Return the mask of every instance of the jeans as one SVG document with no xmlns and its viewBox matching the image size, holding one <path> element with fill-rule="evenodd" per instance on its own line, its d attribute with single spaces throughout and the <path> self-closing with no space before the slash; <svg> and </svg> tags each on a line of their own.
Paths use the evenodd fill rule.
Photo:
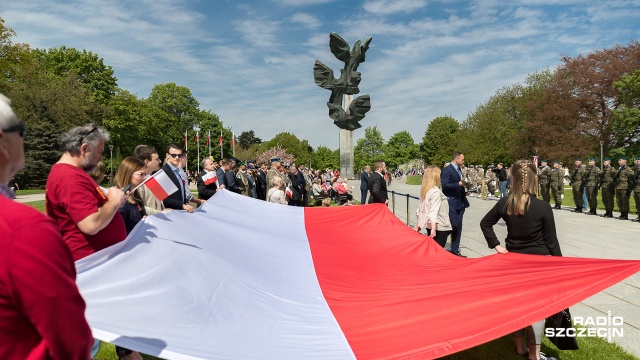
<svg viewBox="0 0 640 360">
<path fill-rule="evenodd" d="M 500 183 L 501 189 L 501 193 L 502 197 L 506 197 L 507 195 L 507 181 L 503 181 Z"/>
</svg>

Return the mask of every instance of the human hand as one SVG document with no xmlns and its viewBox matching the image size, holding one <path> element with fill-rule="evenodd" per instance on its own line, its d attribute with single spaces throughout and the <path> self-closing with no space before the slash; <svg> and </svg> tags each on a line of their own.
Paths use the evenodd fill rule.
<svg viewBox="0 0 640 360">
<path fill-rule="evenodd" d="M 107 200 L 113 202 L 118 205 L 116 206 L 119 208 L 123 205 L 126 200 L 127 197 L 125 193 L 120 189 L 116 187 L 111 187 L 108 192 L 107 195 Z"/>
<path fill-rule="evenodd" d="M 430 232 L 430 234 L 428 236 L 432 238 L 435 238 L 436 234 L 436 230 L 435 229 L 431 229 Z"/>
<path fill-rule="evenodd" d="M 505 248 L 500 245 L 499 245 L 494 248 L 498 254 L 507 254 L 508 252 Z"/>
<path fill-rule="evenodd" d="M 225 189 L 225 185 L 221 185 L 217 188 L 220 189 Z"/>
<path fill-rule="evenodd" d="M 194 212 L 194 208 L 190 205 L 186 204 L 183 205 L 183 210 L 185 210 L 190 213 L 193 213 Z"/>
</svg>

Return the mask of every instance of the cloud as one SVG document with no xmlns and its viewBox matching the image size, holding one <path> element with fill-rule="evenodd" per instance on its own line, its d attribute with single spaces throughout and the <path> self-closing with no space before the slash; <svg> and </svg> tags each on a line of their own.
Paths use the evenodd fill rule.
<svg viewBox="0 0 640 360">
<path fill-rule="evenodd" d="M 365 2 L 363 6 L 366 11 L 370 13 L 379 14 L 391 14 L 401 12 L 407 13 L 416 10 L 423 8 L 427 5 L 427 0 L 370 0 Z"/>
<path fill-rule="evenodd" d="M 333 0 L 276 0 L 274 1 L 283 5 L 292 6 L 305 6 L 323 4 L 329 3 L 335 1 Z"/>
<path fill-rule="evenodd" d="M 318 28 L 321 24 L 321 22 L 315 17 L 307 13 L 296 13 L 290 17 L 290 20 L 295 23 L 301 24 L 305 27 L 312 29 Z"/>
<path fill-rule="evenodd" d="M 256 46 L 265 48 L 272 47 L 277 45 L 275 32 L 276 33 L 279 29 L 280 22 L 276 21 L 271 21 L 262 19 L 254 20 L 245 19 L 245 20 L 234 21 L 235 28 L 242 36 L 245 41 Z"/>
</svg>

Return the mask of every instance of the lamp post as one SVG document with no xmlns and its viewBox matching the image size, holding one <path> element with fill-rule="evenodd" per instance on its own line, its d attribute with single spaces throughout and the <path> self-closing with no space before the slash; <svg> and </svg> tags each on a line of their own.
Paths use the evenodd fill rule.
<svg viewBox="0 0 640 360">
<path fill-rule="evenodd" d="M 200 162 L 199 157 L 199 136 L 200 124 L 195 124 L 193 125 L 193 129 L 196 133 L 197 151 L 197 171 L 196 175 L 200 173 L 199 166 Z"/>
<path fill-rule="evenodd" d="M 112 164 L 113 156 L 113 145 L 111 144 L 109 145 L 110 153 L 110 173 L 109 180 L 111 184 L 113 180 L 113 162 Z"/>
<path fill-rule="evenodd" d="M 600 168 L 603 169 L 603 147 L 604 141 L 600 141 L 600 156 L 601 164 Z"/>
</svg>

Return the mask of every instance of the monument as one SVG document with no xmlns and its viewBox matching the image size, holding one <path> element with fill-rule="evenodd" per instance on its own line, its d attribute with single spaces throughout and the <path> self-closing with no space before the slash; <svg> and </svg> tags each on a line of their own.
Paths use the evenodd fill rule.
<svg viewBox="0 0 640 360">
<path fill-rule="evenodd" d="M 365 54 L 373 37 L 357 40 L 351 49 L 346 41 L 336 33 L 331 32 L 329 44 L 331 51 L 337 59 L 345 63 L 344 68 L 340 70 L 341 74 L 337 80 L 334 76 L 333 70 L 316 59 L 313 70 L 315 83 L 320 87 L 330 90 L 331 94 L 327 105 L 329 109 L 329 117 L 334 120 L 334 124 L 340 128 L 340 171 L 342 176 L 350 179 L 354 178 L 353 130 L 360 128 L 359 122 L 371 108 L 369 95 L 362 95 L 353 99 L 353 95 L 360 92 L 358 86 L 361 80 L 361 73 L 357 71 L 359 64 L 365 61 Z"/>
</svg>

